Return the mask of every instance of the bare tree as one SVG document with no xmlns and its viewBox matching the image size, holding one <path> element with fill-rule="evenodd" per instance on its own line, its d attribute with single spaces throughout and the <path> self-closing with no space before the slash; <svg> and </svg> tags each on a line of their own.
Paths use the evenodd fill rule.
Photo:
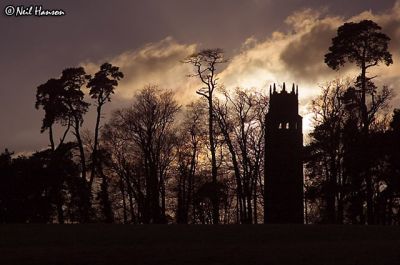
<svg viewBox="0 0 400 265">
<path fill-rule="evenodd" d="M 381 163 L 374 146 L 378 138 L 374 128 L 379 128 L 380 116 L 385 115 L 385 111 L 391 96 L 390 90 L 385 87 L 375 92 L 374 99 L 368 104 L 368 122 L 371 126 L 368 141 L 362 135 L 362 116 L 360 110 L 361 97 L 354 89 L 350 80 L 335 80 L 322 85 L 322 94 L 312 101 L 311 110 L 314 115 L 314 129 L 310 136 L 311 141 L 307 148 L 308 157 L 306 166 L 307 176 L 307 186 L 306 197 L 308 202 L 319 206 L 321 215 L 320 222 L 333 223 L 342 223 L 347 222 L 365 224 L 364 209 L 364 203 L 368 201 L 373 207 L 375 195 L 369 197 L 370 193 L 379 194 L 379 191 L 375 188 L 379 173 L 375 169 L 375 173 L 371 172 Z M 367 169 L 371 182 L 366 181 L 365 176 Z M 374 216 L 367 218 L 368 223 L 374 222 Z"/>
<path fill-rule="evenodd" d="M 343 137 L 343 132 L 346 120 L 348 115 L 345 108 L 345 105 L 342 99 L 347 89 L 350 85 L 350 81 L 346 81 L 338 79 L 323 85 L 321 95 L 312 101 L 310 109 L 313 115 L 314 130 L 310 135 L 311 142 L 306 148 L 309 152 L 306 168 L 306 203 L 307 205 L 318 200 L 316 197 L 322 194 L 322 202 L 317 203 L 322 214 L 322 218 L 321 222 L 334 223 L 343 223 L 344 213 L 344 197 L 343 188 L 347 183 L 347 179 L 343 172 L 343 158 L 344 154 Z"/>
<path fill-rule="evenodd" d="M 176 151 L 176 173 L 177 177 L 176 182 L 176 194 L 177 198 L 176 213 L 176 219 L 177 223 L 194 223 L 196 220 L 196 210 L 194 200 L 196 182 L 196 176 L 198 176 L 199 166 L 199 157 L 204 149 L 204 142 L 203 140 L 207 133 L 204 123 L 206 117 L 205 114 L 206 107 L 202 105 L 203 101 L 199 101 L 191 103 L 187 106 L 184 119 L 180 126 Z"/>
<path fill-rule="evenodd" d="M 223 92 L 225 98 L 216 102 L 215 107 L 217 120 L 229 151 L 236 182 L 236 188 L 237 204 L 239 219 L 241 223 L 257 223 L 257 211 L 258 207 L 257 200 L 260 190 L 258 185 L 261 173 L 263 153 L 264 125 L 264 119 L 267 108 L 267 97 L 259 94 L 254 91 L 237 88 L 232 94 L 227 91 Z"/>
<path fill-rule="evenodd" d="M 222 49 L 205 49 L 188 57 L 182 62 L 194 65 L 194 73 L 190 76 L 198 77 L 204 86 L 196 91 L 197 94 L 204 97 L 208 103 L 208 122 L 209 142 L 211 155 L 212 179 L 212 184 L 217 185 L 218 178 L 216 154 L 216 145 L 215 136 L 213 104 L 213 99 L 215 90 L 218 86 L 217 69 L 217 65 L 227 62 L 224 58 Z M 219 199 L 215 195 L 212 199 L 213 209 L 213 224 L 219 224 Z"/>
<path fill-rule="evenodd" d="M 135 153 L 135 161 L 130 165 L 123 161 L 120 167 L 131 175 L 137 176 L 129 179 L 135 181 L 136 187 L 135 191 L 129 192 L 136 192 L 136 200 L 139 201 L 143 217 L 143 222 L 148 223 L 166 223 L 166 184 L 168 168 L 173 158 L 173 147 L 175 144 L 175 134 L 172 127 L 173 125 L 175 114 L 179 111 L 179 107 L 173 98 L 172 92 L 159 90 L 156 86 L 147 86 L 134 97 L 134 101 L 131 107 L 122 109 L 114 113 L 112 120 L 109 126 L 117 126 L 125 143 L 131 146 L 130 151 Z M 140 200 L 144 200 L 142 205 Z M 131 168 L 123 168 L 129 166 Z"/>
</svg>

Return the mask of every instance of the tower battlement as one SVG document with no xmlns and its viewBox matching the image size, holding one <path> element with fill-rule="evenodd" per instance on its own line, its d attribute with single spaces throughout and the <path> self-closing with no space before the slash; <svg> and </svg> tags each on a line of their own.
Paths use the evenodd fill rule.
<svg viewBox="0 0 400 265">
<path fill-rule="evenodd" d="M 276 86 L 277 85 L 273 84 L 273 89 L 270 85 L 270 100 L 269 109 L 268 113 L 266 117 L 266 124 L 268 131 L 280 129 L 286 129 L 293 130 L 302 131 L 302 117 L 298 114 L 299 110 L 298 105 L 299 105 L 298 98 L 298 86 L 292 85 L 291 93 L 286 90 L 285 83 L 283 83 L 282 91 L 278 92 L 276 90 Z"/>
<path fill-rule="evenodd" d="M 292 88 L 290 93 L 286 90 L 286 86 L 284 81 L 283 84 L 281 92 L 277 92 L 276 89 L 276 84 L 270 85 L 270 98 L 273 95 L 281 95 L 285 94 L 298 95 L 298 85 L 294 86 L 296 85 L 293 83 Z M 273 86 L 273 90 L 272 92 L 272 88 Z"/>
<path fill-rule="evenodd" d="M 269 112 L 280 112 L 284 110 L 288 111 L 289 112 L 284 114 L 289 115 L 297 115 L 298 113 L 298 86 L 295 87 L 295 84 L 292 85 L 292 88 L 290 92 L 287 91 L 285 83 L 283 83 L 282 91 L 278 92 L 277 93 L 275 82 L 272 89 L 272 86 L 270 86 L 270 101 Z"/>
</svg>

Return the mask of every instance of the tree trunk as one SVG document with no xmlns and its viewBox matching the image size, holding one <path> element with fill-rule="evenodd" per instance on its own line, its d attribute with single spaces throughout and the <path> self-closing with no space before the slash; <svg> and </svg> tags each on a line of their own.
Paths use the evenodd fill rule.
<svg viewBox="0 0 400 265">
<path fill-rule="evenodd" d="M 326 173 L 328 176 L 328 188 L 326 192 L 327 202 L 326 200 L 327 206 L 327 222 L 331 224 L 337 223 L 336 222 L 336 191 L 336 178 L 335 155 L 331 155 L 329 159 L 330 159 L 330 171 L 328 168 Z"/>
<path fill-rule="evenodd" d="M 108 184 L 107 177 L 101 172 L 101 177 L 102 181 L 101 185 L 100 196 L 101 205 L 103 213 L 105 223 L 112 223 L 114 222 L 114 218 L 111 203 L 109 197 L 108 188 Z M 100 168 L 99 171 L 101 171 L 102 170 Z"/>
<path fill-rule="evenodd" d="M 81 170 L 82 178 L 86 187 L 84 191 L 88 193 L 82 196 L 84 197 L 83 214 L 84 216 L 81 217 L 84 223 L 86 223 L 90 221 L 90 214 L 89 214 L 91 206 L 91 189 L 87 182 L 86 175 L 87 170 L 86 169 L 85 153 L 84 152 L 83 143 L 80 135 L 80 131 L 79 129 L 80 125 L 79 121 L 76 117 L 75 120 L 75 134 L 80 154 Z"/>
<path fill-rule="evenodd" d="M 160 194 L 161 196 L 161 206 L 159 220 L 160 223 L 165 223 L 167 222 L 166 217 L 166 194 L 165 181 L 164 174 L 160 173 L 160 179 L 159 183 L 161 190 Z"/>
<path fill-rule="evenodd" d="M 191 206 L 193 211 L 192 222 L 194 222 L 194 217 L 195 219 L 194 213 L 195 209 L 193 201 L 193 192 L 194 180 L 196 169 L 197 146 L 197 144 L 194 144 L 193 149 L 193 151 L 191 159 L 189 175 L 188 186 L 187 208 L 187 222 L 189 222 L 189 214 L 190 208 Z"/>
<path fill-rule="evenodd" d="M 53 135 L 53 130 L 51 125 L 49 128 L 49 137 L 51 149 L 53 152 L 55 149 L 55 147 Z"/>
<path fill-rule="evenodd" d="M 124 180 L 120 179 L 120 189 L 122 198 L 123 210 L 123 219 L 124 224 L 127 224 L 127 208 L 125 195 L 125 191 L 123 181 Z"/>
<path fill-rule="evenodd" d="M 253 198 L 253 204 L 254 212 L 253 210 L 254 218 L 253 216 L 254 222 L 254 224 L 258 224 L 258 217 L 257 200 L 257 179 L 255 175 L 254 181 Z"/>
<path fill-rule="evenodd" d="M 210 91 L 208 100 L 209 106 L 209 139 L 212 164 L 212 182 L 215 186 L 217 183 L 217 178 L 218 172 L 217 174 L 216 153 L 216 149 L 214 135 L 214 122 L 213 107 L 212 94 Z M 218 224 L 219 222 L 219 198 L 217 193 L 214 193 L 214 195 L 212 199 L 212 212 L 213 224 Z"/>
<path fill-rule="evenodd" d="M 362 70 L 361 75 L 361 92 L 362 96 L 361 101 L 362 115 L 363 129 L 362 127 L 364 142 L 364 146 L 367 147 L 369 139 L 369 126 L 367 109 L 366 100 L 366 88 L 367 90 L 366 83 L 367 83 L 366 76 L 366 68 L 365 61 L 363 61 L 361 66 Z M 366 188 L 367 206 L 367 223 L 370 225 L 374 224 L 373 203 L 373 195 L 372 180 L 369 168 L 369 161 L 367 162 L 365 173 Z"/>
<path fill-rule="evenodd" d="M 58 223 L 60 224 L 64 224 L 64 212 L 62 208 L 63 204 L 61 202 L 57 202 L 56 209 L 57 207 L 57 213 Z"/>
<path fill-rule="evenodd" d="M 101 109 L 102 105 L 99 103 L 98 102 L 97 110 L 97 114 L 95 127 L 94 136 L 94 143 L 92 155 L 92 162 L 91 175 L 89 183 L 89 186 L 92 187 L 92 184 L 95 177 L 96 172 L 98 165 L 98 159 L 97 155 L 98 147 L 98 139 L 100 123 L 101 115 Z"/>
<path fill-rule="evenodd" d="M 80 127 L 78 119 L 75 119 L 75 134 L 77 141 L 78 146 L 80 154 L 81 170 L 82 177 L 87 183 L 86 174 L 87 170 L 86 169 L 86 163 L 85 156 L 82 139 L 81 139 L 79 127 Z"/>
</svg>

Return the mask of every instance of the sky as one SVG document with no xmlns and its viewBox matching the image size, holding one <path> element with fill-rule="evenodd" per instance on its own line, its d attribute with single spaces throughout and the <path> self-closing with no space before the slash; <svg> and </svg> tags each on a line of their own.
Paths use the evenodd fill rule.
<svg viewBox="0 0 400 265">
<path fill-rule="evenodd" d="M 83 65 L 88 73 L 96 72 L 100 64 L 107 61 L 120 67 L 125 76 L 117 90 L 112 102 L 106 107 L 104 115 L 105 121 L 113 109 L 127 105 L 135 92 L 149 84 L 176 91 L 178 102 L 183 105 L 197 98 L 195 91 L 199 86 L 198 80 L 187 78 L 192 68 L 180 62 L 187 56 L 200 49 L 209 48 L 222 48 L 230 61 L 220 68 L 219 75 L 221 84 L 228 88 L 239 86 L 246 88 L 254 87 L 265 92 L 272 83 L 296 83 L 299 87 L 301 114 L 307 118 L 307 103 L 320 92 L 320 85 L 337 77 L 354 76 L 356 70 L 348 67 L 338 72 L 332 70 L 324 64 L 324 56 L 338 27 L 346 22 L 372 19 L 380 25 L 384 33 L 391 37 L 390 51 L 393 55 L 394 64 L 389 67 L 379 65 L 372 74 L 378 75 L 376 81 L 379 86 L 387 85 L 395 91 L 400 85 L 400 0 L 339 0 L 335 1 L 303 0 L 140 0 L 90 0 L 14 1 L 0 1 L 0 55 L 0 152 L 7 148 L 18 153 L 40 150 L 48 145 L 48 134 L 39 134 L 43 112 L 34 108 L 36 87 L 54 77 L 59 77 L 63 69 Z M 42 9 L 62 9 L 66 15 L 57 17 L 5 16 L 5 9 L 8 5 L 21 6 L 42 5 Z M 88 114 L 83 128 L 93 132 L 94 111 Z M 400 100 L 398 95 L 391 104 L 400 108 Z M 309 127 L 309 119 L 305 118 L 305 128 Z"/>
</svg>

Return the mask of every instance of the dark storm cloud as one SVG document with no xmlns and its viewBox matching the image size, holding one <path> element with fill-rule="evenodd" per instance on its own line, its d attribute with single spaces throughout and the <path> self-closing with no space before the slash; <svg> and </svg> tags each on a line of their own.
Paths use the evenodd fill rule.
<svg viewBox="0 0 400 265">
<path fill-rule="evenodd" d="M 324 8 L 330 13 L 347 17 L 369 9 L 375 12 L 388 9 L 393 6 L 394 1 L 380 1 L 368 0 L 346 1 L 342 0 L 331 2 L 313 0 L 305 1 L 295 0 L 283 1 L 261 0 L 202 0 L 180 0 L 113 1 L 99 0 L 85 1 L 59 0 L 49 1 L 26 0 L 1 2 L 0 7 L 1 58 L 0 118 L 2 124 L 0 130 L 0 150 L 6 147 L 16 151 L 40 149 L 47 144 L 47 136 L 39 134 L 42 113 L 34 110 L 35 92 L 37 86 L 52 77 L 57 77 L 64 68 L 92 62 L 99 63 L 106 59 L 115 60 L 128 51 L 138 51 L 150 43 L 158 43 L 171 35 L 176 45 L 206 47 L 223 47 L 231 58 L 235 58 L 245 40 L 251 37 L 258 39 L 268 38 L 273 31 L 284 31 L 289 27 L 282 22 L 296 10 L 309 8 L 318 10 Z M 48 17 L 41 18 L 33 17 L 6 17 L 3 13 L 4 7 L 11 2 L 15 5 L 31 5 L 40 4 L 49 9 L 62 9 L 66 11 L 66 16 L 56 18 Z M 147 77 L 159 81 L 154 75 L 161 72 L 162 67 L 175 67 L 168 63 L 159 66 L 156 62 L 151 62 L 151 67 L 133 63 L 132 65 L 149 69 L 153 76 L 147 73 Z M 255 60 L 253 68 L 256 72 L 265 63 Z M 129 84 L 133 84 L 133 77 L 128 77 Z M 174 70 L 170 72 L 176 75 L 180 68 Z M 143 71 L 135 77 L 146 76 Z M 128 67 L 128 72 L 134 69 Z"/>
</svg>

